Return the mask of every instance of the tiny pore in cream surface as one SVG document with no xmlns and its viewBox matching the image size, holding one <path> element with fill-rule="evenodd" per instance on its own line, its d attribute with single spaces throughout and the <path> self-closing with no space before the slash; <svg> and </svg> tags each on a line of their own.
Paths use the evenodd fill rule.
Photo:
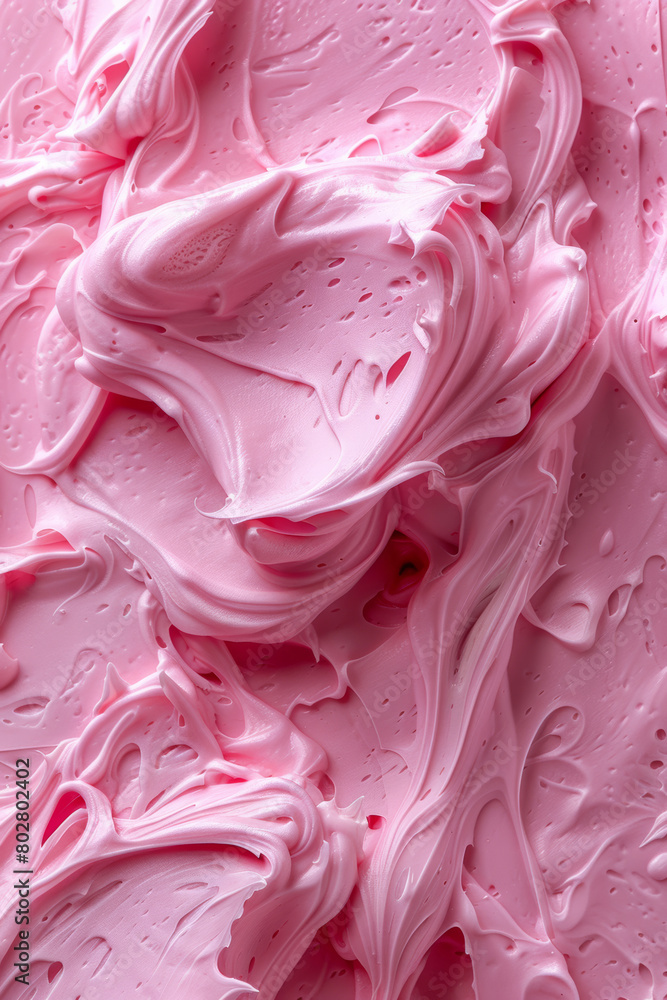
<svg viewBox="0 0 667 1000">
<path fill-rule="evenodd" d="M 667 995 L 667 398 L 665 10 L 657 0 L 508 0 L 10 0 L 0 9 L 0 558 L 1 992 L 5 1000 L 315 1000 L 663 1000 Z M 29 830 L 18 836 L 17 767 L 28 770 Z"/>
</svg>

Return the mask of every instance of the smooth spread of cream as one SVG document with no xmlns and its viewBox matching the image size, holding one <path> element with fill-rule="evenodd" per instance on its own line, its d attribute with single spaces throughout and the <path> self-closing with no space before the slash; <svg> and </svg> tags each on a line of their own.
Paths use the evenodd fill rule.
<svg viewBox="0 0 667 1000">
<path fill-rule="evenodd" d="M 660 0 L 507 0 L 8 0 L 0 11 L 4 53 L 0 76 L 0 742 L 3 778 L 2 997 L 13 998 L 199 1000 L 663 1000 L 667 993 L 667 381 L 665 28 Z M 30 985 L 15 981 L 14 760 L 30 757 Z"/>
</svg>

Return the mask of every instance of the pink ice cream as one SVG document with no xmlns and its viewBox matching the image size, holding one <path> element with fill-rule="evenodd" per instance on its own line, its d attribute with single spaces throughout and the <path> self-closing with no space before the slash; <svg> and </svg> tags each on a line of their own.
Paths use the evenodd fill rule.
<svg viewBox="0 0 667 1000">
<path fill-rule="evenodd" d="M 2 767 L 2 998 L 177 1000 L 642 1000 L 667 998 L 667 525 L 663 513 L 667 488 L 666 107 L 664 35 L 667 13 L 658 3 L 453 0 L 288 0 L 35 0 L 3 9 L 0 207 L 0 739 Z"/>
</svg>

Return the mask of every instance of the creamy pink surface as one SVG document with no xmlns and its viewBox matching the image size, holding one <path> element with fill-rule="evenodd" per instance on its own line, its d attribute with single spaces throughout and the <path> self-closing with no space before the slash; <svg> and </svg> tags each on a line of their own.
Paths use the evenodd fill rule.
<svg viewBox="0 0 667 1000">
<path fill-rule="evenodd" d="M 667 338 L 665 290 L 665 62 L 662 44 L 667 15 L 653 0 L 581 3 L 306 0 L 32 0 L 1 7 L 3 33 L 0 192 L 0 739 L 3 767 L 2 997 L 59 1000 L 112 997 L 289 1000 L 646 1000 L 667 997 L 667 519 Z M 31 757 L 31 986 L 14 982 L 14 760 Z"/>
</svg>

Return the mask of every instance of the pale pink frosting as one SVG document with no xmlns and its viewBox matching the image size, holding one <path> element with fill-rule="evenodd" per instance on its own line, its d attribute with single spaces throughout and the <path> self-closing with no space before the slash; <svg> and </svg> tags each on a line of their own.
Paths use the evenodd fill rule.
<svg viewBox="0 0 667 1000">
<path fill-rule="evenodd" d="M 658 4 L 585 3 L 304 0 L 36 0 L 0 11 L 5 38 L 0 171 L 0 725 L 7 789 L 3 794 L 2 997 L 282 1000 L 642 1000 L 667 994 L 667 629 L 666 418 L 665 67 Z M 15 982 L 14 760 L 31 757 L 31 987 Z"/>
</svg>

